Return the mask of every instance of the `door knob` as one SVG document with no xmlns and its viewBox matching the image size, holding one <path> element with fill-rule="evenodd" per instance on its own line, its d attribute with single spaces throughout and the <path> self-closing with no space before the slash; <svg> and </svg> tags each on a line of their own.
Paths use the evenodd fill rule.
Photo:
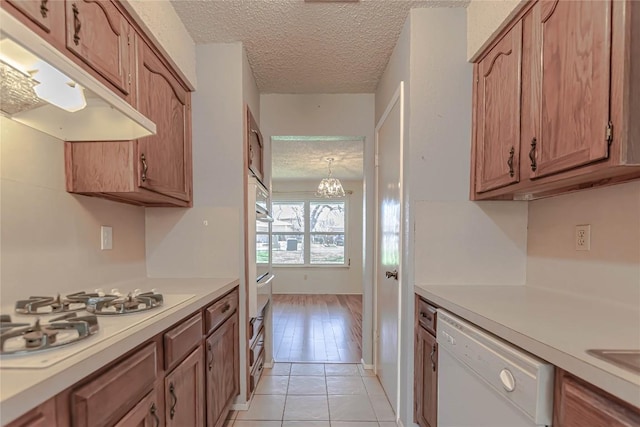
<svg viewBox="0 0 640 427">
<path fill-rule="evenodd" d="M 396 270 L 392 271 L 394 272 L 388 271 L 386 271 L 385 274 L 386 278 L 392 278 L 392 277 L 396 280 L 398 280 L 398 271 Z"/>
</svg>

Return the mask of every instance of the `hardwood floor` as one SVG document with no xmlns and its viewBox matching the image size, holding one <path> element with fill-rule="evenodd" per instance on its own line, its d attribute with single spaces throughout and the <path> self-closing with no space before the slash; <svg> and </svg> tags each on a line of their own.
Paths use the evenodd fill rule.
<svg viewBox="0 0 640 427">
<path fill-rule="evenodd" d="M 279 294 L 273 296 L 273 341 L 274 357 L 277 362 L 314 362 L 359 363 L 362 356 L 361 348 L 362 334 L 362 295 L 303 295 Z"/>
</svg>

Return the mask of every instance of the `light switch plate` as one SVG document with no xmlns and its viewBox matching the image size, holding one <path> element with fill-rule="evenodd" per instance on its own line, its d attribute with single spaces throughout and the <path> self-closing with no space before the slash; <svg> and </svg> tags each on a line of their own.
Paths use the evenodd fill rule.
<svg viewBox="0 0 640 427">
<path fill-rule="evenodd" d="M 113 244 L 113 231 L 111 226 L 101 226 L 101 250 L 112 250 Z"/>
</svg>

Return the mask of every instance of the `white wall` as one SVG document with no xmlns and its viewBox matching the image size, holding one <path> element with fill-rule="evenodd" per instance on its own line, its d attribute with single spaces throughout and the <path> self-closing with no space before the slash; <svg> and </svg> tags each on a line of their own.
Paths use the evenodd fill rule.
<svg viewBox="0 0 640 427">
<path fill-rule="evenodd" d="M 638 307 L 640 300 L 640 181 L 614 186 L 588 190 L 561 196 L 529 202 L 529 226 L 527 280 L 528 285 L 559 290 Z M 591 224 L 591 251 L 575 251 L 575 226 L 579 224 Z"/>
<path fill-rule="evenodd" d="M 485 47 L 487 41 L 500 31 L 505 23 L 527 4 L 527 0 L 472 0 L 467 8 L 467 56 L 470 60 L 480 51 Z"/>
<path fill-rule="evenodd" d="M 143 28 L 164 52 L 180 74 L 193 89 L 197 88 L 196 54 L 196 48 L 193 40 L 175 11 L 169 0 L 124 0 L 123 5 L 132 16 L 140 23 Z"/>
<path fill-rule="evenodd" d="M 362 181 L 351 181 L 341 180 L 345 191 L 353 191 L 347 198 L 347 234 L 345 250 L 345 256 L 351 260 L 351 265 L 347 267 L 274 267 L 274 272 L 276 276 L 273 287 L 273 292 L 283 294 L 363 294 L 362 265 L 363 238 Z M 290 194 L 300 193 L 311 194 L 317 189 L 318 181 L 273 181 L 273 192 L 275 200 L 285 198 Z"/>
<path fill-rule="evenodd" d="M 292 135 L 332 135 L 365 136 L 364 147 L 363 212 L 374 212 L 373 195 L 373 173 L 375 98 L 374 94 L 312 94 L 298 95 L 264 94 L 260 98 L 261 108 L 261 130 L 266 141 L 270 142 L 271 136 Z M 363 223 L 363 322 L 362 326 L 363 336 L 362 350 L 364 363 L 371 364 L 373 360 L 372 345 L 372 310 L 366 307 L 372 307 L 372 259 L 364 254 L 373 255 L 373 245 L 374 225 L 372 221 Z"/>
<path fill-rule="evenodd" d="M 404 425 L 411 425 L 413 409 L 413 378 L 414 302 L 413 284 L 419 283 L 458 284 L 504 283 L 523 285 L 525 280 L 527 203 L 469 203 L 469 185 L 472 65 L 467 62 L 466 11 L 462 9 L 429 8 L 412 11 L 376 93 L 376 117 L 380 116 L 401 80 L 405 80 L 405 149 L 403 154 L 404 168 L 404 206 L 402 280 L 402 320 L 401 353 L 400 416 Z M 499 268 L 505 257 L 510 264 L 508 268 Z M 440 34 L 447 34 L 447 44 L 440 41 Z"/>
<path fill-rule="evenodd" d="M 1 183 L 2 201 L 0 215 L 2 219 L 0 293 L 4 305 L 34 294 L 52 294 L 94 289 L 121 281 L 145 276 L 144 208 L 89 197 L 69 194 L 65 189 L 64 156 L 64 142 L 2 117 L 0 121 Z M 100 251 L 100 225 L 113 226 L 113 251 Z"/>
<path fill-rule="evenodd" d="M 192 99 L 193 153 L 193 179 L 194 207 L 190 209 L 147 208 L 146 217 L 147 266 L 150 277 L 240 277 L 240 343 L 246 342 L 246 285 L 244 255 L 245 243 L 244 214 L 245 192 L 244 175 L 244 104 L 248 103 L 254 110 L 254 114 L 259 117 L 259 94 L 241 43 L 197 45 L 197 74 L 200 84 Z M 243 404 L 246 393 L 246 370 L 240 369 L 240 397 L 236 403 Z M 246 353 L 241 351 L 240 366 L 246 366 Z"/>
</svg>

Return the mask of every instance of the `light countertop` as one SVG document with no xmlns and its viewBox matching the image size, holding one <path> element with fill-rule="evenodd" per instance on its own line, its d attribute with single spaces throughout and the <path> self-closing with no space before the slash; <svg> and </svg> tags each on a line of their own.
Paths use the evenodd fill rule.
<svg viewBox="0 0 640 427">
<path fill-rule="evenodd" d="M 605 302 L 577 295 L 526 286 L 427 286 L 415 285 L 415 292 L 419 295 L 448 311 L 553 364 L 640 408 L 640 375 L 601 360 L 586 353 L 586 349 L 640 349 L 640 307 L 629 306 Z"/>
<path fill-rule="evenodd" d="M 4 425 L 36 406 L 40 404 L 160 333 L 190 314 L 200 309 L 238 285 L 238 279 L 215 279 L 141 279 L 126 283 L 132 288 L 148 289 L 157 288 L 164 294 L 193 294 L 193 297 L 154 316 L 114 336 L 102 341 L 47 368 L 41 369 L 0 369 L 0 423 Z"/>
</svg>

